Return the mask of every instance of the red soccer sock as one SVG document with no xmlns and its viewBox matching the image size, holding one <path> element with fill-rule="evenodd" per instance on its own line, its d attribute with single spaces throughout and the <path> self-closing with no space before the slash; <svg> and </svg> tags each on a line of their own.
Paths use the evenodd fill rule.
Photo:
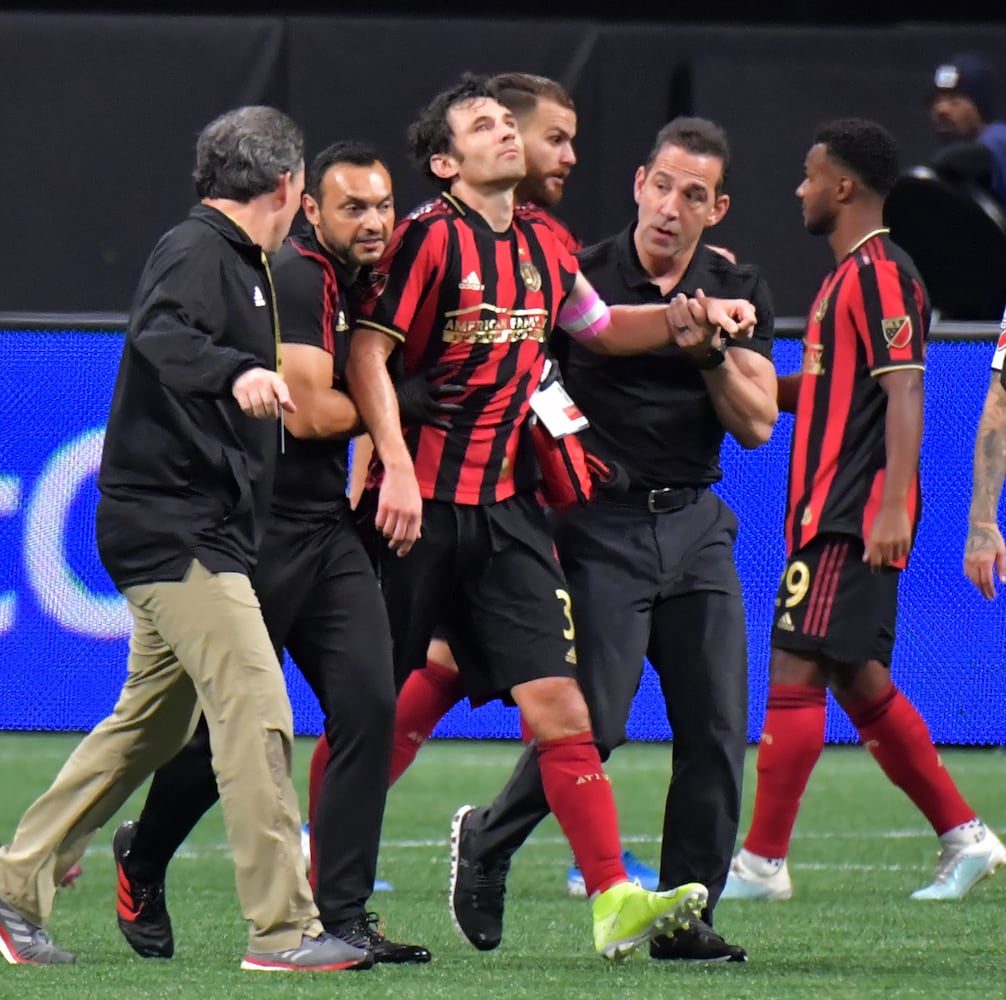
<svg viewBox="0 0 1006 1000">
<path fill-rule="evenodd" d="M 309 765 L 308 806 L 308 818 L 311 855 L 309 875 L 309 880 L 312 890 L 316 889 L 317 881 L 317 853 L 314 840 L 316 807 L 322 784 L 325 770 L 331 754 L 330 746 L 326 736 L 323 732 L 317 742 Z"/>
<path fill-rule="evenodd" d="M 905 792 L 930 823 L 938 836 L 975 818 L 975 812 L 963 798 L 939 757 L 925 722 L 914 707 L 891 682 L 886 690 L 874 698 L 856 703 L 847 707 L 847 714 L 858 730 L 862 743 L 871 753 L 889 779 Z"/>
<path fill-rule="evenodd" d="M 622 860 L 615 804 L 609 780 L 603 770 L 600 758 L 590 731 L 583 733 L 538 743 L 538 759 L 546 798 L 570 845 L 584 877 L 588 897 L 627 879 Z"/>
<path fill-rule="evenodd" d="M 766 713 L 757 760 L 758 777 L 751 826 L 744 842 L 745 850 L 766 858 L 786 857 L 802 796 L 811 773 L 823 749 L 826 711 L 826 688 L 808 685 L 770 684 Z"/>
<path fill-rule="evenodd" d="M 410 673 L 399 695 L 396 708 L 389 787 L 394 784 L 413 762 L 420 748 L 433 732 L 437 724 L 450 709 L 464 697 L 464 689 L 458 672 L 432 660 L 427 660 L 426 668 Z"/>
</svg>

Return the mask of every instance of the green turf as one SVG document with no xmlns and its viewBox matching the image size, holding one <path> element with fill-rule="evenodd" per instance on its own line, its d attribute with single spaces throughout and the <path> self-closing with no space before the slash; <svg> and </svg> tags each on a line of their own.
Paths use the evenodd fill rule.
<svg viewBox="0 0 1006 1000">
<path fill-rule="evenodd" d="M 435 955 L 431 965 L 322 976 L 256 976 L 237 969 L 245 942 L 218 810 L 206 818 L 170 871 L 168 897 L 176 931 L 177 957 L 166 963 L 135 958 L 115 929 L 111 824 L 95 839 L 78 889 L 60 892 L 51 930 L 57 943 L 79 953 L 75 968 L 0 967 L 0 997 L 12 1000 L 113 1000 L 117 998 L 236 1000 L 271 997 L 524 998 L 559 1000 L 579 997 L 694 1000 L 810 1000 L 875 997 L 1000 998 L 1006 994 L 1004 921 L 1006 874 L 980 886 L 962 903 L 913 903 L 907 894 L 930 880 L 937 842 L 907 800 L 888 785 L 870 758 L 859 748 L 826 751 L 805 798 L 790 857 L 796 897 L 775 904 L 724 902 L 717 912 L 718 930 L 749 949 L 749 964 L 700 967 L 655 963 L 640 955 L 619 968 L 608 965 L 591 951 L 589 909 L 564 893 L 568 851 L 551 819 L 515 860 L 510 880 L 505 941 L 496 953 L 478 954 L 455 936 L 446 907 L 447 835 L 450 815 L 459 803 L 484 801 L 502 782 L 519 750 L 512 744 L 430 744 L 390 796 L 379 873 L 397 888 L 373 897 L 390 936 L 426 943 Z M 654 865 L 670 749 L 657 744 L 621 748 L 608 766 L 619 801 L 624 839 L 644 859 Z M 0 734 L 0 837 L 8 837 L 21 812 L 49 781 L 76 742 L 74 737 Z M 992 824 L 1006 826 L 1005 757 L 998 751 L 947 751 L 943 757 L 965 794 Z M 295 764 L 302 785 L 310 744 L 300 743 Z M 754 772 L 751 753 L 744 822 L 748 819 Z M 121 814 L 136 815 L 138 797 Z"/>
</svg>

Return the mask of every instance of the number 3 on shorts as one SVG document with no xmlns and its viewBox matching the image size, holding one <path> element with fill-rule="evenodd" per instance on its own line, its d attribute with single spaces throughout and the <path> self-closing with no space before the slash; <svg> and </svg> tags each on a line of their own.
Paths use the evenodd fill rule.
<svg viewBox="0 0 1006 1000">
<path fill-rule="evenodd" d="M 555 589 L 555 595 L 562 604 L 562 608 L 568 627 L 562 631 L 562 635 L 564 639 L 572 641 L 575 636 L 575 631 L 571 611 L 571 598 L 568 592 L 562 589 Z"/>
</svg>

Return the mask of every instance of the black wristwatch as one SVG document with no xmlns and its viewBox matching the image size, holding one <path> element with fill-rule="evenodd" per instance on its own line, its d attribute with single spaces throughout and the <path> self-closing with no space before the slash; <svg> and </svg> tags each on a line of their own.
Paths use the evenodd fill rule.
<svg viewBox="0 0 1006 1000">
<path fill-rule="evenodd" d="M 697 367 L 703 371 L 710 371 L 715 369 L 722 365 L 725 361 L 727 348 L 726 338 L 721 334 L 718 338 L 718 345 L 712 343 L 705 354 L 699 357 L 694 359 Z"/>
</svg>

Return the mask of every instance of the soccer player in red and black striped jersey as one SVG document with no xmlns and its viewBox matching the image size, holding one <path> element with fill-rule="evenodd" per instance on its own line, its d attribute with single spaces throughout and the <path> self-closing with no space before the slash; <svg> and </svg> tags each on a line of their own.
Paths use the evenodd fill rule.
<svg viewBox="0 0 1006 1000">
<path fill-rule="evenodd" d="M 592 738 L 586 705 L 574 679 L 575 653 L 570 601 L 543 513 L 520 473 L 522 433 L 545 361 L 545 343 L 555 323 L 596 350 L 633 354 L 671 341 L 666 307 L 607 307 L 579 272 L 578 264 L 544 224 L 514 218 L 514 189 L 525 174 L 524 151 L 513 114 L 496 101 L 484 80 L 469 77 L 428 104 L 409 132 L 414 159 L 442 189 L 442 197 L 399 226 L 379 270 L 386 278 L 354 331 L 347 370 L 349 385 L 374 442 L 382 467 L 374 524 L 388 542 L 382 561 L 382 579 L 395 647 L 396 668 L 408 671 L 424 657 L 434 627 L 445 625 L 468 691 L 474 698 L 511 697 L 536 735 L 545 794 L 583 870 L 593 902 L 595 948 L 608 959 L 620 958 L 665 929 L 685 924 L 706 900 L 705 888 L 691 883 L 657 895 L 630 883 L 622 864 L 614 801 Z M 403 429 L 386 363 L 395 349 L 401 350 L 406 374 L 446 366 L 448 377 L 467 386 L 448 432 L 412 426 Z M 452 916 L 467 940 L 483 950 L 499 945 L 502 913 L 485 911 L 483 889 L 505 872 L 485 869 L 467 848 L 462 808 L 452 828 Z M 697 304 L 699 325 L 751 326 L 755 317 L 749 303 Z"/>
<path fill-rule="evenodd" d="M 573 145 L 577 129 L 577 117 L 573 99 L 561 84 L 546 77 L 521 73 L 507 73 L 494 76 L 489 83 L 497 100 L 514 114 L 524 144 L 525 172 L 515 191 L 515 215 L 520 219 L 545 224 L 564 247 L 573 253 L 581 248 L 580 242 L 552 211 L 561 201 L 566 182 L 576 161 Z M 392 783 L 412 764 L 419 750 L 444 715 L 466 696 L 458 674 L 457 665 L 445 639 L 438 633 L 429 646 L 425 667 L 413 671 L 404 682 L 397 703 L 391 774 Z M 628 857 L 626 863 L 635 866 L 630 874 L 637 878 L 640 874 L 640 862 Z M 522 721 L 522 732 L 527 740 L 531 737 Z"/>
<path fill-rule="evenodd" d="M 786 858 L 801 796 L 824 744 L 826 693 L 830 690 L 889 779 L 906 793 L 940 836 L 942 850 L 934 883 L 912 894 L 915 899 L 957 899 L 1006 861 L 1006 850 L 962 797 L 939 758 L 923 719 L 890 679 L 890 664 L 895 635 L 899 575 L 908 560 L 920 512 L 919 463 L 923 414 L 923 366 L 930 311 L 925 288 L 911 259 L 891 241 L 881 219 L 884 199 L 898 177 L 896 142 L 881 126 L 858 118 L 823 124 L 805 160 L 805 178 L 797 190 L 808 232 L 826 236 L 837 260 L 814 301 L 808 320 L 801 373 L 780 379 L 780 407 L 795 412 L 785 527 L 788 559 L 776 600 L 767 709 L 758 758 L 758 782 L 751 828 L 733 865 L 723 898 L 787 898 L 793 893 Z"/>
</svg>

